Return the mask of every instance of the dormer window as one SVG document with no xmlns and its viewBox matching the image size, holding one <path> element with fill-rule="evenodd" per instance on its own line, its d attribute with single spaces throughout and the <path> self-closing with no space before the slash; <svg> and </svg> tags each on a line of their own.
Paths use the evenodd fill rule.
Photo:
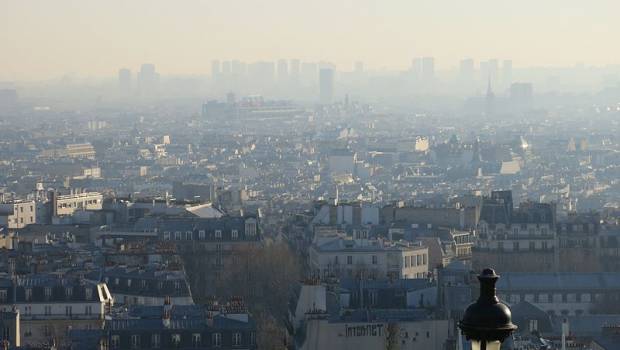
<svg viewBox="0 0 620 350">
<path fill-rule="evenodd" d="M 200 230 L 199 233 L 199 240 L 204 240 L 205 238 L 205 232 L 204 230 Z"/>
<path fill-rule="evenodd" d="M 222 237 L 222 231 L 220 230 L 215 230 L 215 238 L 217 239 L 221 239 Z"/>
<path fill-rule="evenodd" d="M 246 236 L 250 236 L 251 237 L 256 235 L 256 220 L 254 219 L 248 219 L 245 223 L 245 232 Z"/>
</svg>

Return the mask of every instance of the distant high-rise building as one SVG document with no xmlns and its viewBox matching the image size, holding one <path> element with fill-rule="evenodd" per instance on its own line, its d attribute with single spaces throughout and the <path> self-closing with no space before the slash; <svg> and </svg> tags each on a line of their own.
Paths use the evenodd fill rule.
<svg viewBox="0 0 620 350">
<path fill-rule="evenodd" d="M 145 95 L 149 95 L 154 93 L 157 91 L 159 82 L 159 74 L 157 73 L 153 64 L 143 64 L 139 73 L 138 74 L 138 87 L 141 94 Z"/>
<path fill-rule="evenodd" d="M 283 59 L 280 59 L 277 64 L 277 73 L 278 79 L 281 83 L 283 82 L 287 82 L 289 78 L 289 68 L 288 61 Z"/>
<path fill-rule="evenodd" d="M 247 66 L 245 63 L 238 60 L 233 60 L 231 63 L 231 74 L 239 78 L 245 76 L 247 73 Z"/>
<path fill-rule="evenodd" d="M 428 82 L 433 80 L 435 76 L 435 65 L 434 58 L 432 57 L 423 57 L 422 60 L 422 77 L 424 81 Z"/>
<path fill-rule="evenodd" d="M 503 85 L 507 87 L 511 85 L 512 83 L 512 78 L 513 62 L 510 60 L 504 60 L 503 62 L 502 69 L 503 73 L 502 80 Z"/>
<path fill-rule="evenodd" d="M 290 74 L 291 82 L 294 84 L 298 84 L 300 79 L 301 67 L 300 60 L 296 59 L 292 59 L 290 62 Z"/>
<path fill-rule="evenodd" d="M 491 59 L 480 63 L 480 80 L 486 82 L 490 80 L 492 85 L 495 86 L 497 85 L 498 74 L 499 64 L 497 59 Z"/>
<path fill-rule="evenodd" d="M 126 68 L 123 68 L 118 71 L 118 81 L 119 89 L 124 93 L 128 93 L 131 89 L 131 70 L 130 70 Z"/>
<path fill-rule="evenodd" d="M 333 100 L 334 90 L 334 68 L 322 68 L 319 73 L 320 102 L 322 104 L 331 104 Z"/>
<path fill-rule="evenodd" d="M 211 78 L 214 80 L 218 79 L 220 74 L 221 74 L 221 64 L 219 60 L 213 60 L 211 63 Z"/>
<path fill-rule="evenodd" d="M 411 71 L 412 74 L 417 77 L 421 77 L 423 68 L 423 62 L 422 58 L 418 57 L 412 60 Z"/>
<path fill-rule="evenodd" d="M 231 66 L 231 61 L 224 61 L 222 64 L 222 74 L 225 75 L 230 75 L 232 71 Z"/>
</svg>

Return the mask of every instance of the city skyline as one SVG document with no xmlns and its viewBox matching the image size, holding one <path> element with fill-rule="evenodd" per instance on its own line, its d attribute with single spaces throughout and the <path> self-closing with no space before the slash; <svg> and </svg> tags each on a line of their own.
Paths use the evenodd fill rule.
<svg viewBox="0 0 620 350">
<path fill-rule="evenodd" d="M 233 58 L 244 61 L 276 61 L 283 58 L 310 61 L 330 60 L 340 69 L 352 70 L 356 61 L 363 61 L 367 70 L 375 70 L 387 67 L 402 70 L 408 67 L 413 57 L 433 56 L 438 70 L 457 67 L 461 59 L 471 57 L 479 61 L 493 58 L 514 60 L 515 67 L 538 66 L 572 66 L 579 62 L 597 66 L 615 64 L 620 50 L 597 38 L 620 32 L 620 26 L 612 17 L 619 5 L 611 1 L 602 1 L 586 6 L 576 1 L 549 1 L 539 4 L 529 0 L 515 5 L 498 4 L 488 1 L 446 6 L 439 3 L 394 1 L 388 5 L 372 1 L 342 2 L 334 4 L 318 1 L 303 6 L 278 0 L 257 4 L 236 1 L 224 2 L 186 1 L 183 6 L 163 1 L 149 1 L 86 3 L 63 1 L 47 2 L 6 0 L 2 18 L 7 27 L 0 35 L 5 52 L 0 59 L 2 80 L 44 80 L 72 73 L 79 76 L 106 77 L 114 75 L 119 67 L 136 67 L 145 62 L 155 63 L 163 74 L 208 74 L 211 60 Z"/>
</svg>

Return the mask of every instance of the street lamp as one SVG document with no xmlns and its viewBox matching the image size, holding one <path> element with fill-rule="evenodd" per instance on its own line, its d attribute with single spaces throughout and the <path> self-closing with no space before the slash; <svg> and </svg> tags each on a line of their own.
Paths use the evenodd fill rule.
<svg viewBox="0 0 620 350">
<path fill-rule="evenodd" d="M 518 327 L 511 323 L 511 313 L 509 308 L 498 300 L 495 291 L 495 285 L 499 277 L 493 269 L 487 268 L 477 277 L 480 282 L 480 295 L 477 301 L 468 306 L 466 310 L 463 318 L 458 325 L 468 340 L 471 340 L 472 346 L 472 350 L 499 350 L 502 342 Z"/>
</svg>

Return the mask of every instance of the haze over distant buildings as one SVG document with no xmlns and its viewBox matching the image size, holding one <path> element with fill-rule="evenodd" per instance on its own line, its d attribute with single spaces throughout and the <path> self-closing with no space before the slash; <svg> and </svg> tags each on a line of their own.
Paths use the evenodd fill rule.
<svg viewBox="0 0 620 350">
<path fill-rule="evenodd" d="M 620 33 L 620 26 L 615 16 L 620 6 L 616 0 L 588 2 L 569 0 L 501 2 L 487 0 L 460 2 L 398 0 L 383 2 L 368 0 L 335 2 L 326 0 L 298 3 L 284 0 L 256 1 L 185 1 L 181 4 L 163 0 L 110 1 L 100 2 L 5 0 L 0 10 L 0 21 L 4 24 L 0 36 L 2 50 L 0 80 L 43 80 L 73 73 L 80 76 L 111 77 L 119 66 L 138 66 L 144 62 L 155 62 L 163 74 L 207 74 L 210 60 L 226 57 L 247 61 L 274 61 L 283 57 L 294 57 L 307 61 L 331 60 L 340 67 L 351 67 L 355 61 L 364 60 L 367 71 L 390 67 L 395 70 L 407 69 L 412 56 L 435 56 L 435 69 L 442 70 L 457 67 L 461 57 L 507 57 L 513 59 L 516 67 L 539 66 L 572 66 L 578 62 L 599 66 L 616 63 L 615 58 L 620 56 L 620 49 L 608 41 Z"/>
</svg>

